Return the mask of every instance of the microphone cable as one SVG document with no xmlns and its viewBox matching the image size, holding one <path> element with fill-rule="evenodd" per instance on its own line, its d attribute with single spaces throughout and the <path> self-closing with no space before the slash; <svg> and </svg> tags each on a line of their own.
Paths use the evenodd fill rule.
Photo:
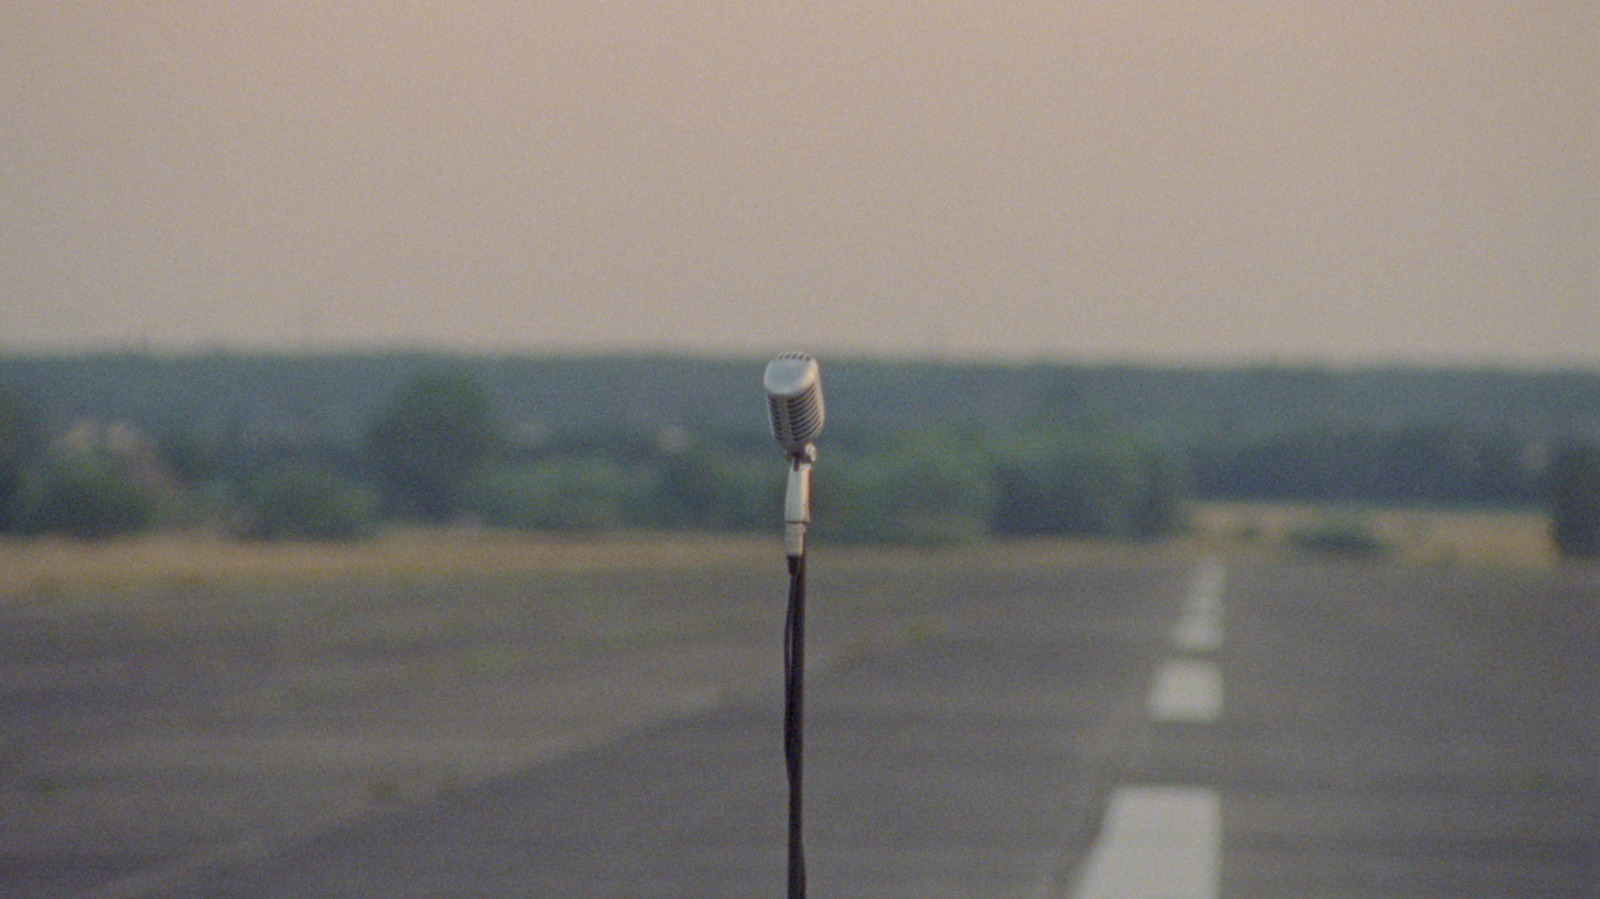
<svg viewBox="0 0 1600 899">
<path fill-rule="evenodd" d="M 805 899 L 806 893 L 804 852 L 802 829 L 802 802 L 804 634 L 805 555 L 787 556 L 790 581 L 785 627 L 784 667 L 785 671 L 785 727 L 784 742 L 789 791 L 788 826 L 788 899 Z"/>
</svg>

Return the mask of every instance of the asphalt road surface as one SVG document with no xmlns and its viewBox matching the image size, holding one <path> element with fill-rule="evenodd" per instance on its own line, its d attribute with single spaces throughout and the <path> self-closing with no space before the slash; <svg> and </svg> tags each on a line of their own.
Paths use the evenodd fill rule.
<svg viewBox="0 0 1600 899">
<path fill-rule="evenodd" d="M 806 843 L 812 897 L 1050 897 L 1600 897 L 1600 573 L 1591 568 L 1543 574 L 1321 562 L 1152 560 L 835 569 L 820 552 L 812 557 L 809 614 L 814 649 L 806 716 Z M 694 658 L 699 687 L 726 677 L 727 690 L 686 694 L 629 687 L 656 709 L 608 710 L 605 685 L 630 677 L 665 683 L 686 675 L 626 653 L 539 674 L 616 722 L 532 750 L 508 737 L 498 744 L 516 763 L 475 767 L 450 786 L 302 827 L 230 825 L 228 839 L 146 840 L 106 864 L 105 857 L 23 841 L 20 814 L 9 828 L 0 895 L 87 897 L 737 897 L 784 895 L 784 800 L 779 663 L 782 569 L 722 587 L 654 585 L 731 607 L 768 602 L 773 610 L 707 641 L 691 634 L 676 649 Z M 513 722 L 532 731 L 557 721 L 530 715 Z"/>
</svg>

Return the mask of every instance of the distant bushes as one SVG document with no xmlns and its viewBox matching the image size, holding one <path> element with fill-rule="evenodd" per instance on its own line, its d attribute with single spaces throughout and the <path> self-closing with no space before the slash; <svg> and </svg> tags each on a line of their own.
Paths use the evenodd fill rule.
<svg viewBox="0 0 1600 899">
<path fill-rule="evenodd" d="M 757 402 L 743 427 L 695 432 L 679 427 L 582 424 L 568 431 L 504 426 L 485 387 L 461 370 L 421 372 L 374 405 L 371 420 L 346 422 L 340 438 L 282 431 L 265 437 L 246 428 L 200 430 L 181 421 L 149 441 L 130 425 L 54 422 L 19 393 L 0 388 L 0 533 L 61 534 L 96 540 L 159 527 L 206 528 L 251 539 L 358 540 L 395 521 L 430 525 L 470 522 L 501 529 L 590 534 L 626 530 L 776 532 L 781 518 L 785 460 L 765 432 Z M 1088 418 L 972 420 L 950 426 L 897 428 L 858 408 L 857 420 L 841 413 L 823 438 L 815 483 L 816 538 L 823 542 L 953 544 L 992 538 L 1063 536 L 1134 540 L 1156 539 L 1179 530 L 1190 494 L 1224 500 L 1531 505 L 1545 491 L 1555 545 L 1569 557 L 1600 557 L 1600 449 L 1579 447 L 1553 454 L 1526 437 L 1443 425 L 1311 428 L 1280 433 L 1222 434 L 1158 443 L 1112 424 L 1086 425 Z M 1387 551 L 1371 533 L 1338 522 L 1290 536 L 1295 547 L 1312 552 L 1374 557 Z"/>
<path fill-rule="evenodd" d="M 1216 439 L 1196 448 L 1191 454 L 1195 493 L 1201 496 L 1226 500 L 1407 503 L 1458 505 L 1532 505 L 1538 501 L 1541 474 L 1538 447 L 1525 436 L 1506 432 L 1439 426 L 1354 427 L 1333 425 L 1249 439 Z"/>
<path fill-rule="evenodd" d="M 1061 535 L 1144 539 L 1169 533 L 1178 526 L 1182 506 L 1181 481 L 1163 456 L 1135 442 L 1081 438 L 1066 432 L 1019 435 L 958 434 L 918 430 L 862 447 L 826 447 L 817 465 L 814 502 L 817 540 L 853 543 L 952 544 L 990 537 Z M 620 529 L 756 532 L 776 529 L 781 518 L 786 463 L 776 448 L 764 440 L 752 446 L 734 441 L 685 447 L 640 449 L 639 443 L 619 442 L 616 456 L 594 446 L 538 453 L 517 463 L 493 467 L 473 482 L 463 511 L 489 526 L 574 532 Z"/>
<path fill-rule="evenodd" d="M 378 521 L 379 496 L 371 488 L 324 469 L 305 466 L 291 466 L 271 470 L 252 478 L 245 487 L 241 512 L 235 528 L 240 536 L 254 539 L 273 540 L 294 539 L 348 541 L 367 537 L 375 531 Z"/>
<path fill-rule="evenodd" d="M 494 409 L 484 387 L 471 377 L 458 372 L 428 371 L 407 382 L 389 404 L 379 411 L 368 430 L 365 450 L 367 458 L 382 479 L 393 507 L 404 515 L 435 523 L 446 521 L 462 509 L 468 484 L 481 473 L 502 445 Z"/>
<path fill-rule="evenodd" d="M 397 519 L 432 524 L 467 521 L 495 528 L 570 533 L 628 530 L 777 531 L 781 518 L 786 464 L 754 407 L 748 428 L 731 433 L 695 434 L 681 428 L 508 435 L 483 384 L 458 371 L 425 371 L 402 384 L 347 445 L 246 439 L 234 432 L 177 428 L 150 442 L 130 426 L 81 423 L 46 443 L 34 409 L 14 394 L 0 394 L 0 512 L 0 532 L 61 533 L 85 539 L 113 537 L 159 526 L 203 527 L 249 539 L 356 540 Z M 818 465 L 815 495 L 818 539 L 844 542 L 961 543 L 993 536 L 1064 535 L 1143 539 L 1175 529 L 1183 498 L 1176 466 L 1162 453 L 1128 437 L 1064 425 L 1011 428 L 993 424 L 960 428 L 830 433 Z"/>
<path fill-rule="evenodd" d="M 908 433 L 867 450 L 825 450 L 816 478 L 818 539 L 852 542 L 898 542 L 928 544 L 963 542 L 988 533 L 993 523 L 993 451 L 970 434 L 924 431 Z M 776 477 L 783 477 L 780 465 Z"/>
<path fill-rule="evenodd" d="M 983 537 L 1070 536 L 1143 540 L 1171 533 L 1179 526 L 1184 496 L 1176 465 L 1154 448 L 1133 439 L 1066 428 L 1039 427 L 1013 433 L 915 433 L 906 435 L 883 453 L 832 459 L 817 489 L 824 500 L 836 489 L 842 496 L 823 505 L 830 514 L 820 533 L 844 539 L 923 543 L 963 542 Z"/>
<path fill-rule="evenodd" d="M 0 384 L 0 533 L 19 528 L 22 511 L 23 493 L 29 468 L 35 464 L 43 448 L 43 424 L 35 405 L 19 391 Z"/>
<path fill-rule="evenodd" d="M 1558 551 L 1564 556 L 1574 558 L 1600 558 L 1600 446 L 1578 445 L 1564 449 L 1553 460 L 1549 474 L 1548 507 L 1551 523 L 1551 535 Z"/>
<path fill-rule="evenodd" d="M 817 465 L 814 502 L 817 540 L 851 543 L 952 544 L 992 537 L 1050 535 L 1143 539 L 1169 534 L 1179 526 L 1183 499 L 1178 467 L 1156 449 L 1132 439 L 1042 427 L 1020 433 L 924 429 L 855 442 L 846 437 L 824 447 Z M 699 437 L 674 429 L 659 434 L 555 435 L 526 446 L 508 442 L 501 453 L 463 481 L 445 516 L 496 528 L 571 533 L 629 530 L 776 531 L 781 520 L 786 460 L 764 433 Z"/>
<path fill-rule="evenodd" d="M 1393 551 L 1390 543 L 1378 535 L 1367 522 L 1351 517 L 1337 517 L 1314 524 L 1291 530 L 1287 536 L 1287 543 L 1297 551 L 1309 554 L 1354 559 L 1376 559 L 1388 556 Z"/>
<path fill-rule="evenodd" d="M 161 526 L 205 527 L 247 539 L 358 540 L 396 519 L 432 524 L 466 521 L 494 528 L 567 533 L 599 533 L 624 530 L 778 531 L 781 522 L 786 460 L 765 433 L 758 407 L 743 432 L 697 435 L 682 429 L 507 436 L 483 387 L 460 373 L 424 372 L 402 386 L 349 447 L 299 443 L 246 444 L 226 433 L 177 431 L 150 442 L 130 426 L 80 425 L 45 446 L 24 403 L 0 404 L 0 439 L 11 433 L 14 449 L 0 452 L 0 474 L 14 477 L 11 530 L 101 539 Z M 1126 437 L 1066 425 L 1022 428 L 980 427 L 830 434 L 818 464 L 815 495 L 818 539 L 841 542 L 960 543 L 991 537 L 1057 535 L 1144 539 L 1175 529 L 1183 499 L 1176 466 L 1150 446 Z"/>
<path fill-rule="evenodd" d="M 619 529 L 634 523 L 640 494 L 644 491 L 644 476 L 606 459 L 552 460 L 539 465 L 495 466 L 474 479 L 466 488 L 463 510 L 484 525 L 497 528 L 577 533 Z"/>
<path fill-rule="evenodd" d="M 23 489 L 18 517 L 20 532 L 27 534 L 60 533 L 82 539 L 98 539 L 123 535 L 146 529 L 156 522 L 159 509 L 159 496 L 149 485 L 140 483 L 128 469 L 106 454 L 98 452 L 69 452 L 54 455 L 36 470 Z"/>
<path fill-rule="evenodd" d="M 1062 534 L 1143 539 L 1169 534 L 1178 523 L 1181 502 L 1180 485 L 1175 465 L 1154 449 L 1127 438 L 1104 435 L 1077 436 L 1068 432 L 1031 434 L 1002 447 L 993 473 L 995 500 L 992 530 L 1001 535 L 1032 534 Z"/>
</svg>

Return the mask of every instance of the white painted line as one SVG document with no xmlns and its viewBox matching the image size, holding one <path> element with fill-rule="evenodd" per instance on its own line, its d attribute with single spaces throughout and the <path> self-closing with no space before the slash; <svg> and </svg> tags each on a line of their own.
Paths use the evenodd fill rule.
<svg viewBox="0 0 1600 899">
<path fill-rule="evenodd" d="M 1185 659 L 1173 659 L 1165 662 L 1158 668 L 1147 698 L 1147 708 L 1151 716 L 1159 721 L 1213 722 L 1221 716 L 1223 707 L 1223 683 L 1220 668 L 1209 662 Z"/>
<path fill-rule="evenodd" d="M 1170 633 L 1173 646 L 1185 652 L 1201 653 L 1213 652 L 1221 647 L 1223 640 L 1223 630 L 1220 620 L 1216 617 L 1207 617 L 1191 615 L 1179 621 Z"/>
<path fill-rule="evenodd" d="M 1219 891 L 1221 842 L 1221 799 L 1218 792 L 1204 787 L 1119 787 L 1111 797 L 1104 824 L 1073 895 L 1075 899 L 1214 899 Z"/>
<path fill-rule="evenodd" d="M 1225 572 L 1224 565 L 1214 558 L 1208 558 L 1198 566 L 1185 603 L 1183 616 L 1171 631 L 1170 638 L 1175 647 L 1185 652 L 1206 653 L 1219 649 L 1223 639 L 1222 614 L 1222 601 Z"/>
<path fill-rule="evenodd" d="M 1219 890 L 1221 849 L 1221 797 L 1217 790 L 1199 787 L 1125 786 L 1113 791 L 1100 833 L 1080 873 L 1072 899 L 1215 899 Z M 1218 665 L 1197 658 L 1177 658 L 1164 661 L 1156 672 L 1147 697 L 1148 712 L 1156 721 L 1214 722 L 1223 711 L 1223 679 Z M 1217 559 L 1205 559 L 1195 572 L 1181 618 L 1170 633 L 1173 644 L 1181 651 L 1198 654 L 1214 651 L 1222 646 L 1222 603 L 1225 569 Z"/>
<path fill-rule="evenodd" d="M 1201 562 L 1196 571 L 1189 592 L 1190 609 L 1208 610 L 1218 607 L 1223 591 L 1227 570 L 1221 561 L 1213 557 L 1209 557 Z"/>
</svg>

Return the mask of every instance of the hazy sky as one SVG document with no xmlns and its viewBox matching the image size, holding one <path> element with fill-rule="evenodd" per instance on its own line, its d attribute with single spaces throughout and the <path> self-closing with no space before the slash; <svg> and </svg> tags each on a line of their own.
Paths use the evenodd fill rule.
<svg viewBox="0 0 1600 899">
<path fill-rule="evenodd" d="M 416 346 L 504 350 L 636 349 L 754 356 L 791 348 L 824 353 L 1095 360 L 1408 361 L 1600 366 L 1600 5 L 1590 0 L 1391 0 L 1149 3 L 1111 0 L 646 2 L 642 0 L 7 0 L 0 8 L 0 349 Z"/>
</svg>

